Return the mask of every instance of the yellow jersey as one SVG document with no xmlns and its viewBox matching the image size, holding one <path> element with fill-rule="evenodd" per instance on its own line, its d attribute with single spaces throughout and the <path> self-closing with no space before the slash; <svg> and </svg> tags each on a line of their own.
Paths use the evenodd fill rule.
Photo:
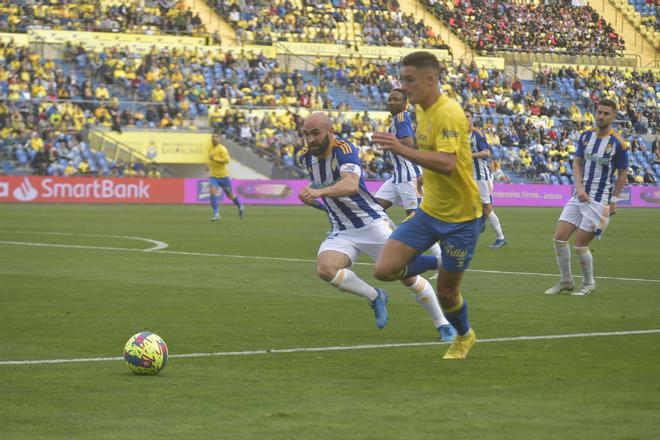
<svg viewBox="0 0 660 440">
<path fill-rule="evenodd" d="M 419 150 L 442 152 L 456 155 L 456 168 L 450 176 L 438 173 L 423 167 L 424 195 L 420 207 L 426 214 L 443 221 L 453 223 L 468 221 L 481 217 L 482 211 L 478 188 L 473 176 L 473 163 L 471 155 L 469 122 L 459 103 L 442 94 L 435 103 L 425 111 L 417 105 L 417 142 Z"/>
<path fill-rule="evenodd" d="M 209 171 L 211 177 L 220 178 L 228 177 L 229 175 L 227 167 L 230 159 L 229 153 L 226 147 L 222 144 L 216 144 L 218 145 L 211 146 L 208 151 L 209 161 Z"/>
</svg>

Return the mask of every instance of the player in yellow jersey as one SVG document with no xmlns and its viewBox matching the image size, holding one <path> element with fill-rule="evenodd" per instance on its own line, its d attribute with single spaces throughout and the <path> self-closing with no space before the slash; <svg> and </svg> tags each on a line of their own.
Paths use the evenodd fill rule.
<svg viewBox="0 0 660 440">
<path fill-rule="evenodd" d="M 478 189 L 473 176 L 469 123 L 459 103 L 442 94 L 438 87 L 440 67 L 437 58 L 428 52 L 421 51 L 412 53 L 403 58 L 401 72 L 401 87 L 409 97 L 410 102 L 417 105 L 417 150 L 406 147 L 391 133 L 374 133 L 372 141 L 383 149 L 402 156 L 422 166 L 425 192 L 420 207 L 403 222 L 390 236 L 376 263 L 374 274 L 377 279 L 388 281 L 404 278 L 409 273 L 419 273 L 421 268 L 431 269 L 436 257 L 421 254 L 438 241 L 441 245 L 442 255 L 437 282 L 437 296 L 447 319 L 457 331 L 458 335 L 444 356 L 445 359 L 464 359 L 476 341 L 476 335 L 469 325 L 467 302 L 462 298 L 459 288 L 463 274 L 473 256 L 482 224 L 482 209 Z"/>
<path fill-rule="evenodd" d="M 229 174 L 227 167 L 230 160 L 229 152 L 225 146 L 219 142 L 219 134 L 213 134 L 212 139 L 212 144 L 208 151 L 209 163 L 208 161 L 209 178 L 210 200 L 213 211 L 212 222 L 220 220 L 219 209 L 219 202 L 220 190 L 222 190 L 229 199 L 238 207 L 239 213 L 239 217 L 242 219 L 244 215 L 244 207 L 238 198 L 233 194 Z"/>
</svg>

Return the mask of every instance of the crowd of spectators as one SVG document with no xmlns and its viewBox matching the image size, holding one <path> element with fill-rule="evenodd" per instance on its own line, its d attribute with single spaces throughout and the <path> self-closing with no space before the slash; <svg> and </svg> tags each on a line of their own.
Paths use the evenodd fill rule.
<svg viewBox="0 0 660 440">
<path fill-rule="evenodd" d="M 595 108 L 601 99 L 612 99 L 618 102 L 619 108 L 619 117 L 630 121 L 636 133 L 643 134 L 658 132 L 660 128 L 660 113 L 658 109 L 658 101 L 660 97 L 660 71 L 651 69 L 607 68 L 592 66 L 571 66 L 553 67 L 549 65 L 540 65 L 537 74 L 537 78 L 553 90 L 590 109 Z"/>
<path fill-rule="evenodd" d="M 242 41 L 269 43 L 276 41 L 305 41 L 319 43 L 362 44 L 384 46 L 436 48 L 447 48 L 442 39 L 427 25 L 421 20 L 416 20 L 413 14 L 406 14 L 401 11 L 397 0 L 375 1 L 349 0 L 258 0 L 247 3 L 236 0 L 208 0 L 209 4 L 220 14 L 226 18 L 236 30 L 238 39 Z"/>
<path fill-rule="evenodd" d="M 580 6 L 574 5 L 572 0 L 561 0 L 542 2 L 521 2 L 513 0 L 425 0 L 427 7 L 474 50 L 487 53 L 498 51 L 544 52 L 594 54 L 612 56 L 621 54 L 625 47 L 625 42 L 615 31 L 612 26 L 589 5 Z"/>
<path fill-rule="evenodd" d="M 6 0 L 0 3 L 0 32 L 25 32 L 31 27 L 64 30 L 152 33 L 156 34 L 165 33 L 183 35 L 202 35 L 207 33 L 198 14 L 194 13 L 182 0 L 134 0 L 112 1 L 95 0 L 83 1 L 55 0 Z"/>
<path fill-rule="evenodd" d="M 255 146 L 258 150 L 293 167 L 296 153 L 303 144 L 300 110 L 284 110 L 305 107 L 300 97 L 313 96 L 320 108 L 327 93 L 327 83 L 334 82 L 370 99 L 375 106 L 384 102 L 390 89 L 397 86 L 397 65 L 387 61 L 338 58 L 317 59 L 317 68 L 321 82 L 305 81 L 300 72 L 287 72 L 273 59 L 251 52 L 237 54 L 173 49 L 157 50 L 144 54 L 131 53 L 124 48 L 106 49 L 97 53 L 79 46 L 67 45 L 65 58 L 96 79 L 78 78 L 72 69 L 66 75 L 55 61 L 41 58 L 39 54 L 9 43 L 0 45 L 1 144 L 22 164 L 35 163 L 35 172 L 65 175 L 71 172 L 70 163 L 80 173 L 132 174 L 133 166 L 113 163 L 93 154 L 79 136 L 85 125 L 99 125 L 118 131 L 128 128 L 195 128 L 200 118 L 208 119 L 209 125 L 240 142 Z M 555 183 L 570 183 L 572 179 L 572 158 L 579 132 L 594 125 L 593 106 L 601 99 L 615 95 L 624 107 L 620 118 L 631 122 L 620 125 L 619 132 L 633 145 L 632 180 L 658 178 L 653 169 L 657 150 L 646 147 L 637 135 L 657 131 L 657 102 L 652 94 L 658 86 L 658 75 L 652 71 L 582 68 L 540 69 L 539 85 L 561 93 L 567 78 L 573 90 L 588 98 L 585 102 L 575 99 L 567 102 L 544 95 L 537 85 L 530 90 L 520 80 L 506 76 L 503 71 L 479 67 L 474 63 L 443 64 L 440 76 L 443 91 L 473 113 L 477 124 L 483 128 L 493 146 L 494 164 L 506 170 L 511 169 L 529 179 Z M 335 133 L 359 147 L 367 177 L 386 178 L 391 170 L 370 144 L 371 132 L 387 128 L 388 123 L 382 114 L 337 111 Z M 120 102 L 114 92 L 118 86 L 142 104 L 130 108 Z M 276 107 L 277 111 L 239 110 L 234 107 L 253 108 Z M 635 110 L 638 119 L 633 118 L 626 105 Z M 48 166 L 43 167 L 43 157 L 48 157 Z"/>
<path fill-rule="evenodd" d="M 145 54 L 134 53 L 126 48 L 107 48 L 99 52 L 86 49 L 82 46 L 67 45 L 66 58 L 93 77 L 105 91 L 108 87 L 118 86 L 134 100 L 151 102 L 145 111 L 137 114 L 128 112 L 121 115 L 121 125 L 133 125 L 165 128 L 184 126 L 199 116 L 206 117 L 211 106 L 226 106 L 230 105 L 262 107 L 295 106 L 310 108 L 335 108 L 336 104 L 328 94 L 327 87 L 323 82 L 316 85 L 310 80 L 305 81 L 301 72 L 284 70 L 276 60 L 259 53 L 249 52 L 237 53 L 182 49 L 153 49 Z"/>
<path fill-rule="evenodd" d="M 153 167 L 147 169 L 142 165 L 116 163 L 105 158 L 103 154 L 91 151 L 88 144 L 83 141 L 82 132 L 86 126 L 97 125 L 112 128 L 119 115 L 119 101 L 115 98 L 111 98 L 103 88 L 93 88 L 91 81 L 82 81 L 63 72 L 53 60 L 45 59 L 26 47 L 19 47 L 10 42 L 0 44 L 0 154 L 13 158 L 19 166 L 32 169 L 36 174 L 61 175 L 81 175 L 92 174 L 115 175 L 139 175 L 141 169 L 147 174 L 158 175 L 158 169 Z"/>
</svg>

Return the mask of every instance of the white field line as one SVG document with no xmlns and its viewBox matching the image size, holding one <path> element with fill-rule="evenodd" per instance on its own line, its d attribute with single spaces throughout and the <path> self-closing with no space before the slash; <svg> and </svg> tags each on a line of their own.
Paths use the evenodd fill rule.
<svg viewBox="0 0 660 440">
<path fill-rule="evenodd" d="M 402 348 L 432 346 L 448 344 L 443 342 L 421 342 L 415 343 L 369 344 L 347 346 L 305 347 L 278 349 L 265 349 L 248 351 L 218 352 L 179 354 L 169 355 L 170 358 L 229 357 L 240 356 L 249 356 L 273 354 L 343 351 L 376 349 L 391 348 Z M 551 335 L 527 336 L 493 338 L 479 339 L 477 344 L 490 343 L 565 339 L 596 337 L 622 336 L 660 333 L 660 329 L 582 333 Z M 33 365 L 117 361 L 124 359 L 121 357 L 98 357 L 92 358 L 52 359 L 36 360 L 0 361 L 0 366 L 17 365 Z"/>
<path fill-rule="evenodd" d="M 63 236 L 97 237 L 110 238 L 117 238 L 144 241 L 154 245 L 150 248 L 140 250 L 145 251 L 154 251 L 166 249 L 169 245 L 164 242 L 147 238 L 131 236 L 117 235 L 99 234 L 79 233 L 57 232 L 33 231 L 28 232 L 26 231 L 12 231 L 0 230 L 0 233 L 29 234 Z"/>
<path fill-rule="evenodd" d="M 148 252 L 152 254 L 162 254 L 192 256 L 215 257 L 239 259 L 276 261 L 291 262 L 316 263 L 316 260 L 308 259 L 278 257 L 252 256 L 212 253 L 175 251 L 167 250 L 144 249 L 81 245 L 59 244 L 0 240 L 0 245 L 11 245 L 35 247 L 74 249 L 82 249 L 112 251 L 123 252 Z M 558 274 L 508 271 L 468 269 L 469 272 L 482 273 L 531 276 L 558 277 Z M 621 277 L 597 276 L 596 279 L 626 281 L 637 282 L 660 283 L 659 279 L 652 279 Z M 357 262 L 356 265 L 361 265 L 372 266 L 374 263 Z"/>
</svg>

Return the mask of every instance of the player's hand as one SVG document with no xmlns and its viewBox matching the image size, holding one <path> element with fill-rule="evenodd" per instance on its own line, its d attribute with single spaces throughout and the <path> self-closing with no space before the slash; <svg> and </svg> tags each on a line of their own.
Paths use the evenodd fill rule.
<svg viewBox="0 0 660 440">
<path fill-rule="evenodd" d="M 423 195 L 423 177 L 424 176 L 420 175 L 416 182 L 416 186 L 418 195 Z"/>
<path fill-rule="evenodd" d="M 300 191 L 298 195 L 299 199 L 304 203 L 308 205 L 311 205 L 313 201 L 321 196 L 320 191 L 315 189 L 310 188 L 310 186 L 307 186 Z"/>
<path fill-rule="evenodd" d="M 577 189 L 576 192 L 576 194 L 578 201 L 583 202 L 588 202 L 589 200 L 588 194 L 583 190 L 585 189 Z"/>
<path fill-rule="evenodd" d="M 372 142 L 376 148 L 383 150 L 390 150 L 396 153 L 400 149 L 402 145 L 398 140 L 394 134 L 390 133 L 377 132 L 372 135 Z"/>
<path fill-rule="evenodd" d="M 612 216 L 616 214 L 616 203 L 610 203 L 609 206 L 609 216 Z"/>
</svg>

